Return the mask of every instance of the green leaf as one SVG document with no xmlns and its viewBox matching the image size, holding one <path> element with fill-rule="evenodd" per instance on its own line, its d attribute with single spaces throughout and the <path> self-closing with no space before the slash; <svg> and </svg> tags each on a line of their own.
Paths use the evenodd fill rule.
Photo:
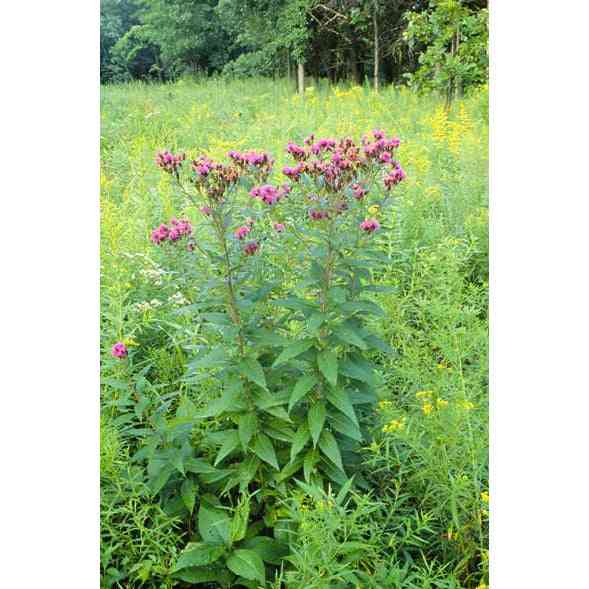
<svg viewBox="0 0 589 589">
<path fill-rule="evenodd" d="M 335 387 L 337 383 L 338 365 L 337 355 L 334 351 L 330 350 L 321 351 L 317 356 L 317 361 L 319 369 L 328 382 Z"/>
<path fill-rule="evenodd" d="M 243 397 L 243 387 L 240 381 L 231 383 L 224 391 L 221 397 L 210 401 L 204 409 L 196 415 L 200 418 L 216 417 L 227 411 L 234 412 L 245 410 L 246 406 Z"/>
<path fill-rule="evenodd" d="M 341 488 L 337 495 L 335 500 L 337 505 L 341 506 L 351 487 L 352 486 L 354 477 L 352 476 Z"/>
<path fill-rule="evenodd" d="M 310 434 L 309 429 L 306 423 L 302 423 L 295 434 L 293 438 L 291 447 L 290 452 L 290 462 L 294 461 L 294 459 L 300 452 L 311 438 Z"/>
<path fill-rule="evenodd" d="M 308 374 L 299 379 L 295 385 L 291 394 L 290 397 L 288 409 L 289 413 L 296 404 L 300 400 L 307 395 L 318 382 L 318 378 L 312 374 Z"/>
<path fill-rule="evenodd" d="M 361 432 L 358 426 L 343 414 L 338 411 L 336 412 L 330 412 L 329 417 L 329 422 L 332 428 L 338 432 L 343 434 L 357 441 L 362 441 L 363 439 Z"/>
<path fill-rule="evenodd" d="M 265 568 L 262 558 L 255 551 L 248 549 L 236 549 L 226 562 L 227 567 L 234 573 L 239 576 L 249 580 L 256 580 L 265 583 Z"/>
<path fill-rule="evenodd" d="M 359 425 L 357 417 L 349 396 L 347 391 L 344 389 L 331 390 L 327 395 L 327 400 L 349 418 L 357 425 Z"/>
<path fill-rule="evenodd" d="M 161 469 L 157 475 L 152 478 L 149 482 L 149 486 L 154 496 L 161 491 L 168 481 L 170 477 L 174 470 L 173 465 L 169 464 Z"/>
<path fill-rule="evenodd" d="M 187 367 L 188 375 L 200 368 L 206 368 L 208 369 L 218 367 L 222 367 L 228 364 L 230 360 L 230 356 L 227 351 L 226 346 L 216 346 L 205 354 L 198 357 L 188 363 Z"/>
<path fill-rule="evenodd" d="M 277 406 L 275 407 L 270 407 L 265 409 L 264 411 L 278 418 L 287 422 L 292 423 L 292 421 L 289 415 L 283 407 Z"/>
<path fill-rule="evenodd" d="M 383 317 L 387 316 L 386 315 L 385 311 L 378 305 L 373 302 L 363 300 L 361 301 L 348 302 L 341 305 L 340 308 L 343 312 L 348 313 L 354 314 L 359 312 L 364 314 L 369 313 Z"/>
<path fill-rule="evenodd" d="M 182 484 L 181 489 L 181 494 L 182 500 L 184 504 L 191 514 L 194 508 L 196 495 L 196 491 L 193 480 L 187 477 Z"/>
<path fill-rule="evenodd" d="M 277 470 L 280 470 L 279 467 L 274 447 L 270 439 L 264 433 L 258 433 L 252 445 L 252 449 L 258 457 L 272 466 Z"/>
<path fill-rule="evenodd" d="M 364 340 L 360 336 L 350 325 L 338 325 L 334 330 L 335 335 L 341 340 L 346 343 L 353 345 L 365 351 L 368 347 Z"/>
<path fill-rule="evenodd" d="M 296 357 L 303 353 L 313 346 L 314 342 L 312 339 L 306 339 L 297 342 L 285 348 L 274 362 L 271 368 L 274 368 L 279 365 L 286 362 L 291 359 Z"/>
<path fill-rule="evenodd" d="M 271 393 L 266 390 L 257 389 L 253 395 L 254 403 L 259 409 L 266 410 L 272 407 L 276 407 L 286 403 L 289 395 L 288 390 L 282 391 L 278 393 Z"/>
<path fill-rule="evenodd" d="M 306 453 L 304 460 L 303 466 L 304 472 L 304 477 L 307 482 L 310 482 L 311 475 L 316 465 L 319 460 L 319 454 L 316 450 L 312 449 Z"/>
<path fill-rule="evenodd" d="M 240 542 L 245 536 L 247 531 L 250 511 L 250 505 L 249 496 L 243 496 L 234 512 L 234 515 L 232 521 L 232 542 Z"/>
<path fill-rule="evenodd" d="M 327 413 L 325 405 L 323 401 L 319 401 L 314 404 L 311 407 L 308 414 L 308 423 L 313 442 L 314 447 L 316 447 L 324 425 Z"/>
<path fill-rule="evenodd" d="M 266 390 L 267 386 L 263 368 L 257 359 L 252 358 L 247 358 L 239 363 L 238 366 L 239 371 L 249 380 Z"/>
<path fill-rule="evenodd" d="M 280 565 L 281 560 L 288 555 L 288 547 L 284 544 L 273 538 L 266 536 L 256 536 L 245 541 L 242 546 L 255 552 L 261 557 L 263 561 L 276 565 Z"/>
<path fill-rule="evenodd" d="M 339 468 L 343 470 L 341 455 L 337 441 L 331 432 L 325 430 L 321 435 L 319 442 L 319 449 Z"/>
<path fill-rule="evenodd" d="M 364 382 L 370 385 L 374 385 L 376 380 L 374 372 L 368 363 L 360 361 L 357 359 L 346 359 L 341 365 L 340 370 L 341 374 L 350 378 Z"/>
<path fill-rule="evenodd" d="M 216 581 L 223 586 L 228 586 L 227 584 L 231 582 L 233 577 L 230 572 L 225 569 L 217 569 L 210 567 L 188 567 L 174 574 L 174 578 L 193 584 L 207 583 Z"/>
<path fill-rule="evenodd" d="M 244 451 L 246 451 L 249 443 L 254 434 L 257 432 L 258 426 L 258 422 L 256 414 L 252 412 L 240 415 L 238 423 L 238 431 L 240 440 Z"/>
<path fill-rule="evenodd" d="M 204 541 L 210 544 L 219 544 L 223 543 L 230 547 L 231 543 L 231 520 L 227 513 L 221 510 L 215 508 L 203 502 L 200 507 L 198 515 L 198 526 L 199 532 Z"/>
<path fill-rule="evenodd" d="M 214 463 L 214 466 L 217 466 L 224 458 L 238 447 L 240 443 L 240 438 L 237 430 L 232 430 L 224 433 L 224 440 L 217 456 Z"/>
<path fill-rule="evenodd" d="M 173 573 L 185 568 L 199 566 L 207 565 L 219 559 L 225 550 L 225 546 L 211 544 L 200 542 L 190 542 L 180 555 L 173 569 Z"/>
</svg>

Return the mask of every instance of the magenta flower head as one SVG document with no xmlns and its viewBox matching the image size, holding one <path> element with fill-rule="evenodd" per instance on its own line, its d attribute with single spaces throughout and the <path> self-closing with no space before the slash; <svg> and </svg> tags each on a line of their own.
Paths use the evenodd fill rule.
<svg viewBox="0 0 589 589">
<path fill-rule="evenodd" d="M 398 184 L 406 178 L 406 174 L 404 170 L 403 170 L 401 166 L 396 166 L 384 179 L 384 184 L 386 189 L 390 190 L 394 186 Z"/>
<path fill-rule="evenodd" d="M 249 256 L 253 255 L 258 251 L 259 247 L 259 245 L 257 241 L 251 241 L 244 245 L 243 250 L 245 254 L 245 255 Z"/>
<path fill-rule="evenodd" d="M 360 224 L 360 228 L 366 232 L 368 233 L 372 233 L 376 231 L 380 228 L 380 224 L 377 219 L 371 218 L 367 218 Z"/>
<path fill-rule="evenodd" d="M 154 244 L 159 245 L 169 237 L 170 231 L 168 227 L 164 224 L 161 224 L 158 228 L 154 229 L 151 234 L 151 240 Z"/>
<path fill-rule="evenodd" d="M 118 358 L 124 358 L 128 356 L 128 352 L 127 348 L 123 342 L 117 342 L 112 346 L 111 353 L 113 357 Z"/>
<path fill-rule="evenodd" d="M 274 226 L 274 230 L 278 233 L 281 233 L 285 231 L 285 225 L 281 223 L 274 223 L 273 228 Z"/>
<path fill-rule="evenodd" d="M 204 215 L 206 216 L 210 216 L 212 214 L 212 210 L 211 208 L 207 206 L 204 206 L 200 208 L 200 212 Z"/>
<path fill-rule="evenodd" d="M 235 230 L 234 234 L 235 236 L 238 240 L 242 240 L 249 234 L 251 230 L 249 226 L 243 225 L 245 226 L 241 226 Z"/>
<path fill-rule="evenodd" d="M 155 162 L 158 167 L 165 171 L 169 173 L 177 173 L 178 168 L 179 168 L 186 157 L 184 153 L 177 155 L 175 155 L 170 152 L 166 150 L 167 151 L 158 152 L 156 156 Z"/>
<path fill-rule="evenodd" d="M 391 163 L 392 159 L 391 153 L 387 151 L 384 151 L 384 152 L 380 154 L 379 160 L 383 163 Z"/>
<path fill-rule="evenodd" d="M 384 139 L 385 135 L 385 133 L 381 130 L 373 130 L 373 132 L 372 133 L 375 139 L 378 140 Z"/>
<path fill-rule="evenodd" d="M 312 208 L 308 211 L 309 218 L 312 220 L 320 220 L 328 218 L 329 216 L 328 212 L 324 210 L 320 210 Z"/>
<path fill-rule="evenodd" d="M 355 199 L 360 200 L 362 200 L 367 193 L 368 193 L 368 189 L 363 186 L 359 183 L 355 183 L 351 185 L 352 193 Z"/>
<path fill-rule="evenodd" d="M 284 175 L 285 175 L 290 179 L 295 181 L 299 180 L 301 175 L 305 168 L 304 163 L 300 162 L 294 167 L 285 166 L 282 171 Z"/>
<path fill-rule="evenodd" d="M 292 155 L 295 160 L 301 160 L 305 159 L 308 155 L 304 148 L 296 144 L 292 143 L 288 143 L 286 150 L 291 155 Z"/>
</svg>

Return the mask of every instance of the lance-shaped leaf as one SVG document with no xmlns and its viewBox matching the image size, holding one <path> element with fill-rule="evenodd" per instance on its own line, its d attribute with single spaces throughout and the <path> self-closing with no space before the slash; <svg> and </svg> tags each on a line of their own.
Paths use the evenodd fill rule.
<svg viewBox="0 0 589 589">
<path fill-rule="evenodd" d="M 220 449 L 213 466 L 216 466 L 229 454 L 239 446 L 240 440 L 237 430 L 231 430 L 229 431 L 223 432 L 223 442 Z"/>
<path fill-rule="evenodd" d="M 257 359 L 251 358 L 247 358 L 238 364 L 238 368 L 241 374 L 242 374 L 249 380 L 266 390 L 267 386 L 263 368 Z"/>
<path fill-rule="evenodd" d="M 345 389 L 340 388 L 329 392 L 327 396 L 327 400 L 348 417 L 358 426 L 358 420 L 354 409 L 348 393 Z"/>
<path fill-rule="evenodd" d="M 356 330 L 352 326 L 343 324 L 338 326 L 334 330 L 335 335 L 341 340 L 346 343 L 350 344 L 364 350 L 368 347 L 364 340 Z"/>
<path fill-rule="evenodd" d="M 224 511 L 213 507 L 206 502 L 202 502 L 198 514 L 198 527 L 200 535 L 206 543 L 213 544 L 220 544 L 231 545 L 231 520 L 228 514 Z"/>
<path fill-rule="evenodd" d="M 308 414 L 308 423 L 313 442 L 314 447 L 316 447 L 324 425 L 327 413 L 325 405 L 323 401 L 319 401 L 314 404 L 311 407 Z"/>
<path fill-rule="evenodd" d="M 290 412 L 297 402 L 298 402 L 308 394 L 318 382 L 318 378 L 314 374 L 309 374 L 300 378 L 295 385 L 292 392 L 290 396 L 288 410 Z"/>
<path fill-rule="evenodd" d="M 275 450 L 270 438 L 262 433 L 258 433 L 254 439 L 251 448 L 258 457 L 272 466 L 277 470 L 279 470 L 278 462 Z"/>
<path fill-rule="evenodd" d="M 302 423 L 295 434 L 292 441 L 290 452 L 290 461 L 292 462 L 298 454 L 305 446 L 311 438 L 310 432 L 308 427 L 306 423 Z"/>
<path fill-rule="evenodd" d="M 334 387 L 337 385 L 338 365 L 337 354 L 332 350 L 324 350 L 317 355 L 317 362 L 319 369 L 328 382 Z"/>
<path fill-rule="evenodd" d="M 331 432 L 327 430 L 323 431 L 319 440 L 319 448 L 337 467 L 343 470 L 341 455 L 337 441 Z"/>
<path fill-rule="evenodd" d="M 285 348 L 278 357 L 275 361 L 272 366 L 273 368 L 294 358 L 298 356 L 306 351 L 313 346 L 314 342 L 312 339 L 304 339 L 293 344 Z"/>
<path fill-rule="evenodd" d="M 238 430 L 240 441 L 245 452 L 251 439 L 258 429 L 258 421 L 255 413 L 251 412 L 249 413 L 245 413 L 239 416 L 238 426 Z"/>
</svg>

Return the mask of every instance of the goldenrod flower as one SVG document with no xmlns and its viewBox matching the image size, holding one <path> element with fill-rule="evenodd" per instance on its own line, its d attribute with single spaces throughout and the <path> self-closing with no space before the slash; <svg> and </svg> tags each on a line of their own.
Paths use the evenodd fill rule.
<svg viewBox="0 0 589 589">
<path fill-rule="evenodd" d="M 488 504 L 489 502 L 489 494 L 487 491 L 483 491 L 482 493 L 481 491 L 481 500 L 486 503 Z"/>
<path fill-rule="evenodd" d="M 428 402 L 423 404 L 422 409 L 424 415 L 429 415 L 433 410 L 433 405 L 430 403 Z"/>
<path fill-rule="evenodd" d="M 392 420 L 384 426 L 382 431 L 385 433 L 390 433 L 395 431 L 404 429 L 405 425 L 404 418 L 399 419 L 394 419 Z"/>
<path fill-rule="evenodd" d="M 436 405 L 438 409 L 448 406 L 448 401 L 440 398 L 441 399 L 437 399 L 436 404 Z"/>
<path fill-rule="evenodd" d="M 415 395 L 417 399 L 431 397 L 432 393 L 432 391 L 428 391 L 430 390 L 426 391 L 417 391 Z"/>
</svg>

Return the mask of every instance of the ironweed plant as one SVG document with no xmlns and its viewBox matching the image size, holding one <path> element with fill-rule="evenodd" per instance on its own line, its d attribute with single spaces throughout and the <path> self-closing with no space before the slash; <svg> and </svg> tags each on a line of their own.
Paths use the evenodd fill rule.
<svg viewBox="0 0 589 589">
<path fill-rule="evenodd" d="M 198 287 L 193 306 L 204 331 L 217 332 L 217 339 L 206 338 L 189 365 L 187 379 L 192 385 L 214 376 L 222 394 L 200 409 L 188 394 L 178 404 L 175 420 L 166 419 L 161 411 L 152 413 L 144 446 L 135 455 L 136 462 L 146 461 L 152 493 L 159 495 L 168 514 L 185 518 L 189 541 L 171 569 L 173 578 L 192 583 L 216 582 L 224 586 L 258 587 L 287 554 L 298 523 L 282 505 L 288 495 L 303 479 L 310 488 L 349 487 L 360 458 L 358 450 L 367 437 L 362 417 L 373 412 L 380 380 L 371 360 L 372 351 L 390 352 L 388 345 L 368 330 L 366 320 L 385 315 L 370 295 L 385 288 L 372 283 L 373 272 L 389 262 L 378 246 L 379 235 L 392 228 L 375 217 L 392 205 L 395 189 L 407 176 L 394 156 L 401 142 L 376 129 L 357 143 L 348 137 L 340 140 L 309 137 L 300 145 L 289 143 L 286 149 L 295 161 L 281 170 L 288 181 L 279 185 L 268 183 L 274 161 L 267 153 L 229 151 L 226 164 L 201 155 L 189 163 L 185 154 L 157 153 L 156 166 L 171 176 L 187 200 L 201 211 L 202 222 L 195 228 L 189 220 L 174 218 L 151 231 L 153 245 L 166 251 L 166 260 L 191 258 L 209 279 Z M 273 252 L 287 250 L 289 278 L 272 261 Z M 112 346 L 112 356 L 125 362 L 129 353 L 123 341 Z M 362 476 L 353 481 L 362 486 Z"/>
</svg>

